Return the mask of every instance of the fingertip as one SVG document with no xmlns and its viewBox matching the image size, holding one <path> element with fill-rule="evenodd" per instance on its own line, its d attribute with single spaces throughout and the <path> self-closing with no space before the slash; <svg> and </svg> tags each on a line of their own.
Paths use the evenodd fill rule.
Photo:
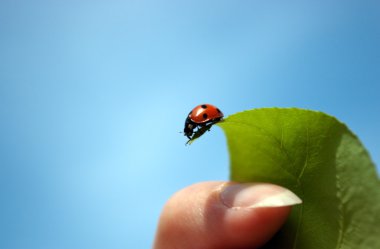
<svg viewBox="0 0 380 249">
<path fill-rule="evenodd" d="M 291 206 L 300 202 L 299 198 L 287 189 L 271 184 L 238 184 L 218 182 L 205 182 L 190 186 L 176 193 L 166 204 L 161 216 L 156 236 L 154 248 L 179 248 L 183 249 L 190 248 L 256 248 L 267 242 L 280 228 L 286 220 L 291 210 Z"/>
<path fill-rule="evenodd" d="M 219 230 L 215 226 L 224 212 L 225 207 L 220 205 L 218 188 L 222 185 L 222 182 L 202 182 L 187 187 L 175 193 L 166 203 L 161 214 L 154 243 L 154 249 L 181 248 L 181 249 L 194 248 L 213 248 L 209 245 L 214 244 L 213 239 L 220 236 L 215 235 Z"/>
<path fill-rule="evenodd" d="M 229 244 L 228 248 L 246 248 L 244 247 L 255 248 L 260 247 L 270 240 L 274 235 L 282 226 L 285 222 L 291 210 L 291 206 L 284 206 L 282 207 L 268 207 L 249 209 L 229 209 L 226 213 L 224 221 L 226 229 L 225 232 L 227 240 Z"/>
</svg>

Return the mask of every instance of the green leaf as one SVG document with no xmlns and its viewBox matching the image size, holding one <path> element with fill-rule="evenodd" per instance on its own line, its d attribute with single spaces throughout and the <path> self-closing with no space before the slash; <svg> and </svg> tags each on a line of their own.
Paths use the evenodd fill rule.
<svg viewBox="0 0 380 249">
<path fill-rule="evenodd" d="M 310 249 L 380 248 L 380 182 L 374 166 L 367 152 L 356 136 L 342 123 L 335 118 L 320 112 L 291 108 L 263 108 L 238 113 L 230 116 L 218 124 L 224 131 L 226 135 L 230 154 L 231 170 L 231 180 L 241 182 L 269 182 L 283 186 L 293 191 L 303 200 L 303 204 L 294 207 L 290 216 L 284 227 L 270 242 L 265 248 L 278 248 L 285 249 L 289 248 Z"/>
</svg>

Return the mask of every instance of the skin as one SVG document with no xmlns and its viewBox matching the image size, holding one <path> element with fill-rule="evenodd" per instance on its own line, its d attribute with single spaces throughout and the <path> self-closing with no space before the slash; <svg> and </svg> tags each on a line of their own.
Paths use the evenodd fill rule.
<svg viewBox="0 0 380 249">
<path fill-rule="evenodd" d="M 204 182 L 192 185 L 178 192 L 171 197 L 164 207 L 160 219 L 153 248 L 158 249 L 214 249 L 259 248 L 265 244 L 282 226 L 290 212 L 291 206 L 273 207 L 247 208 L 233 208 L 225 203 L 221 197 L 221 192 L 228 183 L 213 181 L 211 182 Z M 260 183 L 258 190 L 255 194 L 255 198 L 265 198 L 272 190 L 277 191 L 280 187 L 269 184 L 261 184 L 265 187 L 260 188 Z"/>
</svg>

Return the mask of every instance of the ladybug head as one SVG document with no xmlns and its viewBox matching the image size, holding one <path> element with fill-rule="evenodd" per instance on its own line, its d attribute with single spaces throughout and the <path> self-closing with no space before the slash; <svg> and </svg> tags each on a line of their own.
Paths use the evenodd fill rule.
<svg viewBox="0 0 380 249">
<path fill-rule="evenodd" d="M 188 119 L 187 119 L 185 123 L 184 132 L 185 136 L 187 136 L 190 140 L 191 138 L 192 134 L 193 136 L 193 131 L 195 127 L 194 123 L 190 121 L 192 120 Z"/>
</svg>

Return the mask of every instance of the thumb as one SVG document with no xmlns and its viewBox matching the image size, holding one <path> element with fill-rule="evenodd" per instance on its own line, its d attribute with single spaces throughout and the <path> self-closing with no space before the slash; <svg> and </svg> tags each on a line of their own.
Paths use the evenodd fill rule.
<svg viewBox="0 0 380 249">
<path fill-rule="evenodd" d="M 168 249 L 177 248 L 186 249 L 247 248 L 256 248 L 262 246 L 275 234 L 285 221 L 290 212 L 291 206 L 302 202 L 296 195 L 289 190 L 276 185 L 263 183 L 249 184 L 242 184 L 218 182 L 203 182 L 188 187 L 176 193 L 166 204 L 161 215 L 154 245 L 154 249 Z"/>
</svg>

